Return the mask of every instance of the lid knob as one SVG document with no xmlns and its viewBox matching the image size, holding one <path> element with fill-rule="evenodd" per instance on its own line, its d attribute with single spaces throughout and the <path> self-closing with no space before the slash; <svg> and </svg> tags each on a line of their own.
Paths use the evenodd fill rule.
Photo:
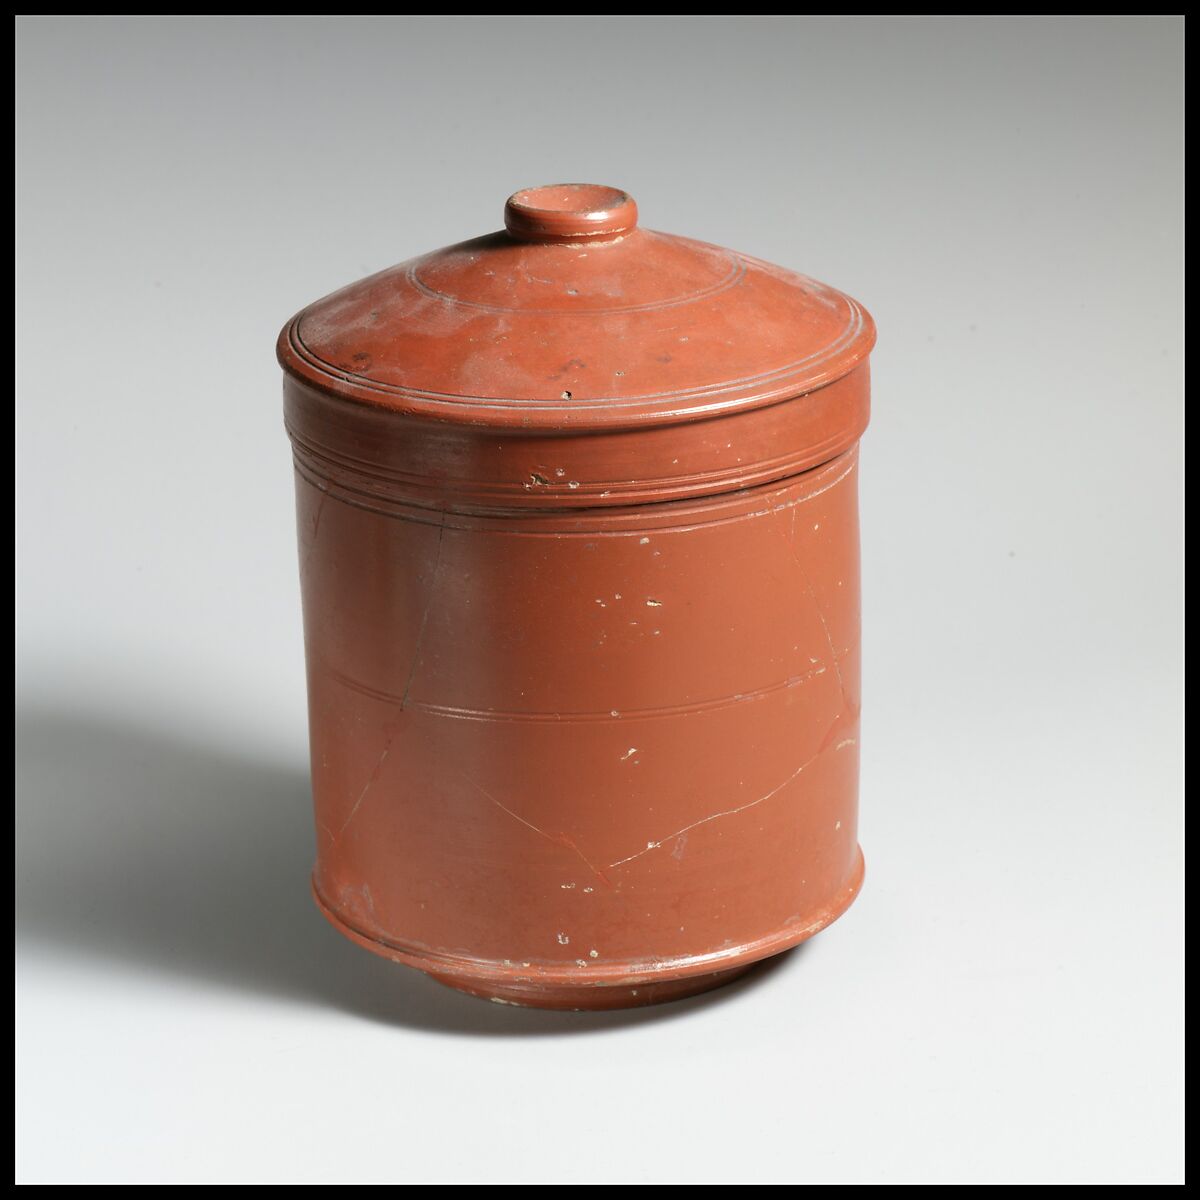
<svg viewBox="0 0 1200 1200">
<path fill-rule="evenodd" d="M 515 239 L 532 242 L 573 242 L 617 237 L 632 231 L 637 224 L 637 206 L 631 197 L 620 189 L 594 184 L 557 184 L 517 191 L 505 204 L 505 227 Z"/>
</svg>

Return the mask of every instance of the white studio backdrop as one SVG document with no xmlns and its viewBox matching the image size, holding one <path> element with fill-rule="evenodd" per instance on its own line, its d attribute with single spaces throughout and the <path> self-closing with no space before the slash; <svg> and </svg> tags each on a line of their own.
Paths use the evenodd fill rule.
<svg viewBox="0 0 1200 1200">
<path fill-rule="evenodd" d="M 18 1177 L 21 1182 L 1178 1182 L 1181 1178 L 1182 19 L 456 18 L 17 20 Z M 872 425 L 863 443 L 864 693 L 861 835 L 869 869 L 862 899 L 830 930 L 741 985 L 658 1009 L 616 1015 L 546 1014 L 479 1003 L 363 953 L 325 926 L 306 892 L 313 848 L 291 475 L 273 341 L 285 318 L 321 294 L 411 255 L 499 227 L 504 197 L 521 186 L 576 179 L 615 184 L 636 196 L 644 225 L 720 243 L 828 281 L 864 302 L 878 322 Z"/>
</svg>

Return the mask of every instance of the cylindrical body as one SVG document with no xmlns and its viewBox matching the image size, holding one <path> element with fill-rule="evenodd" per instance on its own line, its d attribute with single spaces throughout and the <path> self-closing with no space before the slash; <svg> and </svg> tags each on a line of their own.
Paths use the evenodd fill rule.
<svg viewBox="0 0 1200 1200">
<path fill-rule="evenodd" d="M 851 903 L 863 877 L 857 838 L 859 627 L 857 439 L 867 421 L 866 355 L 828 385 L 779 402 L 587 426 L 459 421 L 371 404 L 337 386 L 294 369 L 309 352 L 299 321 L 284 331 L 285 411 L 295 457 L 317 845 L 313 890 L 324 913 L 353 940 L 460 988 L 503 1001 L 578 1009 L 650 1003 L 710 987 L 822 929 Z"/>
</svg>

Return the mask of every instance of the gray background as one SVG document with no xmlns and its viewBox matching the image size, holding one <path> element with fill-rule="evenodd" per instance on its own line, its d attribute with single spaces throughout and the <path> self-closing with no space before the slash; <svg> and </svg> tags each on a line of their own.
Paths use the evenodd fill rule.
<svg viewBox="0 0 1200 1200">
<path fill-rule="evenodd" d="M 1171 1181 L 1180 1179 L 1182 21 L 1178 19 L 22 19 L 18 20 L 19 1175 L 22 1180 Z M 709 997 L 621 1016 L 544 1014 L 476 1002 L 364 953 L 327 928 L 306 893 L 312 849 L 291 473 L 272 343 L 283 321 L 306 302 L 390 262 L 497 227 L 509 192 L 556 179 L 613 183 L 636 195 L 646 225 L 725 244 L 826 280 L 864 301 L 878 321 L 874 414 L 862 457 L 865 636 L 862 831 L 869 869 L 863 897 L 837 926 L 757 976 Z"/>
</svg>

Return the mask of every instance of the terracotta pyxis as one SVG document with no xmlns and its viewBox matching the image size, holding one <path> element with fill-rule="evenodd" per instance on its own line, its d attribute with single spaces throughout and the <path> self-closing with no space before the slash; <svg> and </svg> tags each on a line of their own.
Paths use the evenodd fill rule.
<svg viewBox="0 0 1200 1200">
<path fill-rule="evenodd" d="M 360 945 L 482 997 L 547 1007 L 606 1008 L 656 1002 L 712 987 L 819 931 L 852 903 L 864 873 L 857 838 L 859 679 L 857 443 L 868 421 L 870 317 L 850 298 L 808 278 L 715 246 L 639 228 L 634 201 L 611 187 L 559 185 L 517 193 L 505 207 L 505 229 L 388 269 L 305 308 L 280 334 L 286 422 L 294 447 L 317 844 L 313 889 L 324 915 Z"/>
</svg>

